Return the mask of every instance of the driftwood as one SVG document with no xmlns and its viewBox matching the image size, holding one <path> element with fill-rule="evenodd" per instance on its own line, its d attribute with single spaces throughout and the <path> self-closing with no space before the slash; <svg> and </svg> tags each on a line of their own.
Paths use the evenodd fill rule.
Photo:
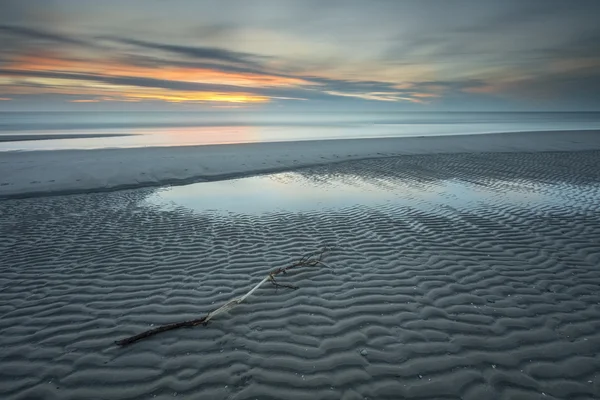
<svg viewBox="0 0 600 400">
<path fill-rule="evenodd" d="M 319 253 L 306 255 L 296 262 L 285 267 L 279 268 L 271 272 L 263 279 L 245 294 L 243 296 L 237 297 L 229 301 L 217 309 L 198 319 L 191 320 L 164 325 L 121 340 L 115 341 L 118 346 L 125 346 L 155 335 L 159 333 L 185 327 L 194 327 L 201 324 L 205 325 L 217 315 L 227 311 L 243 301 L 257 290 L 264 282 L 269 282 L 277 288 L 281 288 L 298 289 L 298 287 L 293 285 L 279 283 L 275 277 L 281 274 L 285 274 L 292 269 L 299 267 L 312 267 L 320 265 L 328 267 L 322 260 L 328 248 L 323 248 Z"/>
</svg>

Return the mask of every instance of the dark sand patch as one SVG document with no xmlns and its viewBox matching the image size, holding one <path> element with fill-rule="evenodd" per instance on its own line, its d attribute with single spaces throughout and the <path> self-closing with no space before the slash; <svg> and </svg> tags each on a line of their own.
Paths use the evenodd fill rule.
<svg viewBox="0 0 600 400">
<path fill-rule="evenodd" d="M 382 190 L 380 199 L 321 210 L 233 213 L 167 208 L 145 201 L 156 193 L 151 189 L 6 201 L 0 202 L 0 388 L 5 398 L 86 398 L 141 399 L 151 398 L 272 399 L 406 398 L 423 399 L 592 399 L 600 397 L 600 185 L 600 152 L 568 153 L 427 155 L 356 161 L 299 170 L 299 177 L 287 176 L 287 184 L 295 190 L 297 181 L 334 191 L 339 185 Z M 302 287 L 295 292 L 263 287 L 254 296 L 208 326 L 170 332 L 123 349 L 112 345 L 113 341 L 156 325 L 197 317 L 248 288 L 270 270 L 325 244 L 338 246 L 326 260 L 335 270 L 304 271 L 286 276 L 286 281 Z M 437 190 L 455 182 L 457 190 Z"/>
</svg>

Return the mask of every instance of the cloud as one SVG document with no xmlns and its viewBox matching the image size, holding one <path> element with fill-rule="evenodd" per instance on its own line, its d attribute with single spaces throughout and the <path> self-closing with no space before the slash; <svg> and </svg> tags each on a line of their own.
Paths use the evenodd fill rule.
<svg viewBox="0 0 600 400">
<path fill-rule="evenodd" d="M 35 71 L 0 69 L 0 76 L 30 78 L 40 78 L 48 82 L 47 87 L 54 85 L 66 85 L 66 82 L 85 82 L 89 81 L 106 84 L 115 87 L 122 87 L 121 91 L 126 94 L 132 92 L 131 88 L 143 88 L 162 89 L 167 90 L 159 96 L 165 99 L 179 99 L 183 101 L 187 98 L 194 100 L 201 96 L 185 95 L 180 94 L 185 92 L 239 95 L 250 95 L 259 98 L 267 98 L 283 100 L 319 100 L 352 97 L 358 99 L 389 102 L 390 101 L 424 103 L 426 97 L 435 98 L 440 95 L 433 93 L 425 93 L 435 85 L 440 86 L 444 82 L 428 82 L 424 85 L 413 84 L 411 90 L 401 90 L 393 88 L 391 84 L 369 81 L 355 81 L 324 79 L 315 79 L 314 85 L 290 87 L 251 87 L 235 85 L 200 83 L 194 82 L 147 78 L 132 76 L 117 76 L 98 74 L 74 73 L 47 71 Z M 143 94 L 134 91 L 139 98 L 144 98 Z M 29 84 L 20 81 L 21 87 Z M 227 100 L 226 96 L 222 96 L 223 100 Z M 154 91 L 153 97 L 158 97 Z M 421 93 L 414 92 L 419 89 Z M 50 80 L 61 80 L 59 82 Z M 168 93 L 177 92 L 178 94 Z"/>
<path fill-rule="evenodd" d="M 79 81 L 90 81 L 101 82 L 114 85 L 158 88 L 174 90 L 193 91 L 208 91 L 231 92 L 238 92 L 249 88 L 232 85 L 212 84 L 167 80 L 131 76 L 117 76 L 96 74 L 74 73 L 46 71 L 32 71 L 20 70 L 0 69 L 0 75 L 11 76 L 34 77 Z"/>
<path fill-rule="evenodd" d="M 178 67 L 194 69 L 204 69 L 224 72 L 252 74 L 268 74 L 273 76 L 286 77 L 292 77 L 292 75 L 274 72 L 262 66 L 237 65 L 206 61 L 184 60 L 169 58 L 163 58 L 155 56 L 134 54 L 127 54 L 116 57 L 115 59 L 131 65 L 149 67 L 153 68 L 174 67 Z"/>
<path fill-rule="evenodd" d="M 102 39 L 152 50 L 156 50 L 196 59 L 217 61 L 238 64 L 260 66 L 259 60 L 267 58 L 251 54 L 227 50 L 222 48 L 208 47 L 184 46 L 160 43 L 131 39 L 105 36 L 100 38 Z"/>
<path fill-rule="evenodd" d="M 96 74 L 69 73 L 46 71 L 31 71 L 0 69 L 0 76 L 32 78 L 40 78 L 49 83 L 38 85 L 38 87 L 52 88 L 58 86 L 75 87 L 83 82 L 95 82 L 110 85 L 109 89 L 119 89 L 123 94 L 132 93 L 141 98 L 145 97 L 144 92 L 132 90 L 134 88 L 164 89 L 158 95 L 156 91 L 152 91 L 152 96 L 184 101 L 186 97 L 193 101 L 203 97 L 202 93 L 211 94 L 223 101 L 228 101 L 227 93 L 229 98 L 239 102 L 240 96 L 251 96 L 267 99 L 271 97 L 278 98 L 311 99 L 329 97 L 326 93 L 298 88 L 266 88 L 262 87 L 254 88 L 233 85 L 213 84 L 124 76 L 115 76 Z M 19 82 L 20 87 L 27 83 Z M 101 92 L 100 86 L 95 89 Z M 187 96 L 181 93 L 188 92 Z"/>
<path fill-rule="evenodd" d="M 0 25 L 0 35 L 9 35 L 36 41 L 51 42 L 63 44 L 83 46 L 95 46 L 95 44 L 88 41 L 83 40 L 64 35 L 22 26 Z"/>
<path fill-rule="evenodd" d="M 566 2 L 558 0 L 551 0 L 540 2 L 526 2 L 508 0 L 483 7 L 469 7 L 469 1 L 455 7 L 452 13 L 456 18 L 446 19 L 437 24 L 425 24 L 397 34 L 391 44 L 381 55 L 382 62 L 398 65 L 406 64 L 421 65 L 432 65 L 447 78 L 464 74 L 468 72 L 479 74 L 481 69 L 508 70 L 513 67 L 530 69 L 537 68 L 544 63 L 557 58 L 578 56 L 595 57 L 600 54 L 600 48 L 597 44 L 600 37 L 600 31 L 593 16 L 600 14 L 600 2 L 583 0 L 576 2 Z M 441 5 L 439 9 L 444 10 L 447 6 Z"/>
<path fill-rule="evenodd" d="M 511 99 L 516 108 L 542 100 L 600 105 L 600 97 L 596 93 L 600 51 L 600 30 L 596 21 L 600 2 L 584 0 L 569 2 L 554 0 L 527 2 L 512 0 L 497 2 L 458 0 L 452 4 L 430 0 L 408 2 L 347 0 L 328 3 L 326 7 L 315 1 L 299 2 L 280 0 L 276 7 L 235 2 L 220 3 L 209 10 L 191 1 L 184 7 L 173 7 L 164 2 L 108 2 L 109 6 L 66 0 L 37 1 L 33 7 L 20 1 L 4 0 L 9 6 L 0 17 L 0 94 L 13 98 L 12 93 L 81 93 L 86 99 L 117 100 L 119 91 L 141 95 L 144 91 L 168 99 L 200 99 L 209 95 L 220 98 L 241 99 L 248 95 L 280 102 L 302 99 L 336 102 L 364 101 L 384 107 L 389 103 L 423 103 L 446 106 L 450 100 L 467 109 L 483 99 Z M 95 98 L 94 90 L 102 91 Z"/>
<path fill-rule="evenodd" d="M 330 99 L 351 97 L 377 101 L 406 101 L 423 102 L 423 98 L 432 87 L 411 84 L 421 93 L 413 97 L 414 87 L 409 90 L 399 89 L 396 83 L 370 80 L 354 80 L 325 78 L 311 75 L 289 74 L 279 72 L 260 64 L 254 66 L 234 65 L 217 61 L 237 61 L 259 57 L 252 54 L 233 52 L 223 49 L 211 48 L 209 52 L 204 47 L 198 54 L 218 59 L 210 62 L 134 54 L 118 55 L 115 60 L 90 60 L 65 58 L 23 57 L 15 58 L 15 62 L 0 70 L 0 76 L 31 78 L 18 83 L 23 86 L 30 85 L 34 78 L 46 80 L 51 79 L 76 82 L 93 81 L 115 86 L 162 89 L 170 91 L 225 93 L 246 93 L 276 99 Z M 436 92 L 430 94 L 429 98 L 434 98 L 440 95 Z M 216 71 L 225 74 L 212 77 Z M 235 83 L 215 83 L 214 81 L 229 82 Z M 169 93 L 164 93 L 163 98 L 169 97 Z M 201 82 L 209 78 L 212 82 Z M 163 79 L 152 76 L 163 76 Z"/>
<path fill-rule="evenodd" d="M 582 33 L 562 43 L 539 50 L 546 58 L 551 59 L 582 58 L 600 58 L 600 46 L 597 44 L 600 43 L 600 27 L 596 27 L 596 28 Z"/>
<path fill-rule="evenodd" d="M 599 104 L 598 103 L 600 88 L 600 62 L 593 71 L 587 71 L 574 74 L 569 71 L 565 71 L 521 78 L 510 79 L 490 84 L 490 92 L 501 94 L 505 96 L 516 98 L 533 100 L 539 103 L 568 103 L 574 100 L 580 103 L 588 103 L 587 107 Z"/>
</svg>

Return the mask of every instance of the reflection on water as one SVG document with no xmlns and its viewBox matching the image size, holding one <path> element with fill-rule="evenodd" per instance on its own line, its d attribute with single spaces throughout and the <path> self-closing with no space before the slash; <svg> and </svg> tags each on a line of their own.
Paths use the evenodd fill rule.
<svg viewBox="0 0 600 400">
<path fill-rule="evenodd" d="M 67 133 L 91 136 L 78 139 L 56 139 L 40 141 L 0 142 L 0 151 L 19 150 L 91 149 L 95 148 L 198 145 L 327 139 L 430 136 L 530 131 L 600 129 L 600 113 L 364 113 L 276 113 L 269 115 L 245 113 L 92 113 L 0 113 L 0 134 L 21 135 L 48 135 L 60 133 Z M 132 136 L 93 138 L 94 134 L 127 134 Z"/>
<path fill-rule="evenodd" d="M 366 126 L 265 126 L 229 126 L 154 128 L 109 130 L 96 130 L 81 133 L 90 134 L 90 138 L 64 139 L 56 139 L 34 141 L 6 142 L 0 143 L 0 151 L 17 150 L 44 150 L 151 147 L 209 145 L 243 143 L 313 140 L 396 137 L 431 136 L 502 132 L 510 131 L 512 129 L 495 129 L 474 124 L 466 125 L 456 124 L 454 125 L 426 125 L 404 126 L 388 125 Z M 130 136 L 108 137 L 92 137 L 96 134 L 114 134 L 118 132 Z M 27 134 L 47 135 L 49 132 L 27 132 Z"/>
<path fill-rule="evenodd" d="M 342 174 L 316 174 L 304 172 L 290 172 L 222 181 L 200 183 L 163 189 L 156 192 L 147 199 L 148 204 L 169 208 L 183 208 L 200 212 L 210 212 L 240 214 L 256 214 L 286 212 L 305 212 L 331 210 L 357 206 L 385 209 L 388 205 L 427 209 L 447 208 L 452 209 L 483 207 L 506 204 L 522 207 L 546 205 L 563 207 L 587 200 L 593 201 L 589 196 L 600 191 L 600 184 L 577 184 L 562 182 L 544 183 L 537 180 L 518 179 L 514 180 L 501 179 L 489 180 L 485 183 L 455 178 L 434 180 L 402 177 Z"/>
<path fill-rule="evenodd" d="M 88 138 L 29 141 L 0 143 L 0 150 L 43 150 L 114 148 L 125 148 L 175 146 L 206 145 L 219 144 L 261 142 L 261 133 L 256 127 L 246 126 L 237 126 L 235 127 L 187 127 L 143 129 L 122 129 L 117 131 L 128 136 L 110 137 L 93 137 L 94 135 L 115 133 L 115 130 L 97 130 L 85 132 L 82 135 L 89 134 Z M 35 134 L 52 135 L 52 133 L 44 132 L 29 132 L 26 134 Z"/>
<path fill-rule="evenodd" d="M 367 182 L 357 185 L 346 184 L 338 181 L 324 181 L 318 184 L 297 173 L 282 173 L 270 175 L 213 182 L 207 182 L 169 188 L 159 191 L 148 199 L 148 202 L 165 206 L 182 207 L 198 211 L 210 211 L 238 213 L 263 213 L 285 211 L 306 211 L 353 206 L 357 204 L 371 204 L 386 200 L 385 195 L 390 194 L 382 191 L 376 186 Z"/>
</svg>

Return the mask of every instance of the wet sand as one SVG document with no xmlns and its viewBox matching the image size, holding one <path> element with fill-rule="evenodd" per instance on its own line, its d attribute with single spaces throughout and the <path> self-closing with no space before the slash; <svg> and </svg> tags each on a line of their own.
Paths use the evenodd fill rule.
<svg viewBox="0 0 600 400">
<path fill-rule="evenodd" d="M 54 194 L 66 194 L 168 185 L 177 185 L 286 171 L 297 168 L 343 161 L 414 154 L 444 154 L 486 152 L 524 152 L 600 150 L 600 131 L 556 131 L 552 132 L 517 132 L 490 134 L 396 138 L 359 139 L 256 143 L 198 146 L 132 148 L 78 150 L 0 152 L 0 198 L 25 197 Z"/>
<path fill-rule="evenodd" d="M 390 157 L 300 168 L 287 173 L 163 189 L 147 188 L 114 192 L 3 200 L 0 206 L 0 391 L 6 399 L 154 398 L 267 399 L 594 399 L 600 396 L 600 151 L 572 152 L 431 154 Z M 336 246 L 325 259 L 332 269 L 305 270 L 283 276 L 280 281 L 301 287 L 294 291 L 264 286 L 245 302 L 205 326 L 169 332 L 121 349 L 112 342 L 158 325 L 198 317 L 247 290 L 272 270 L 324 245 Z"/>
</svg>

